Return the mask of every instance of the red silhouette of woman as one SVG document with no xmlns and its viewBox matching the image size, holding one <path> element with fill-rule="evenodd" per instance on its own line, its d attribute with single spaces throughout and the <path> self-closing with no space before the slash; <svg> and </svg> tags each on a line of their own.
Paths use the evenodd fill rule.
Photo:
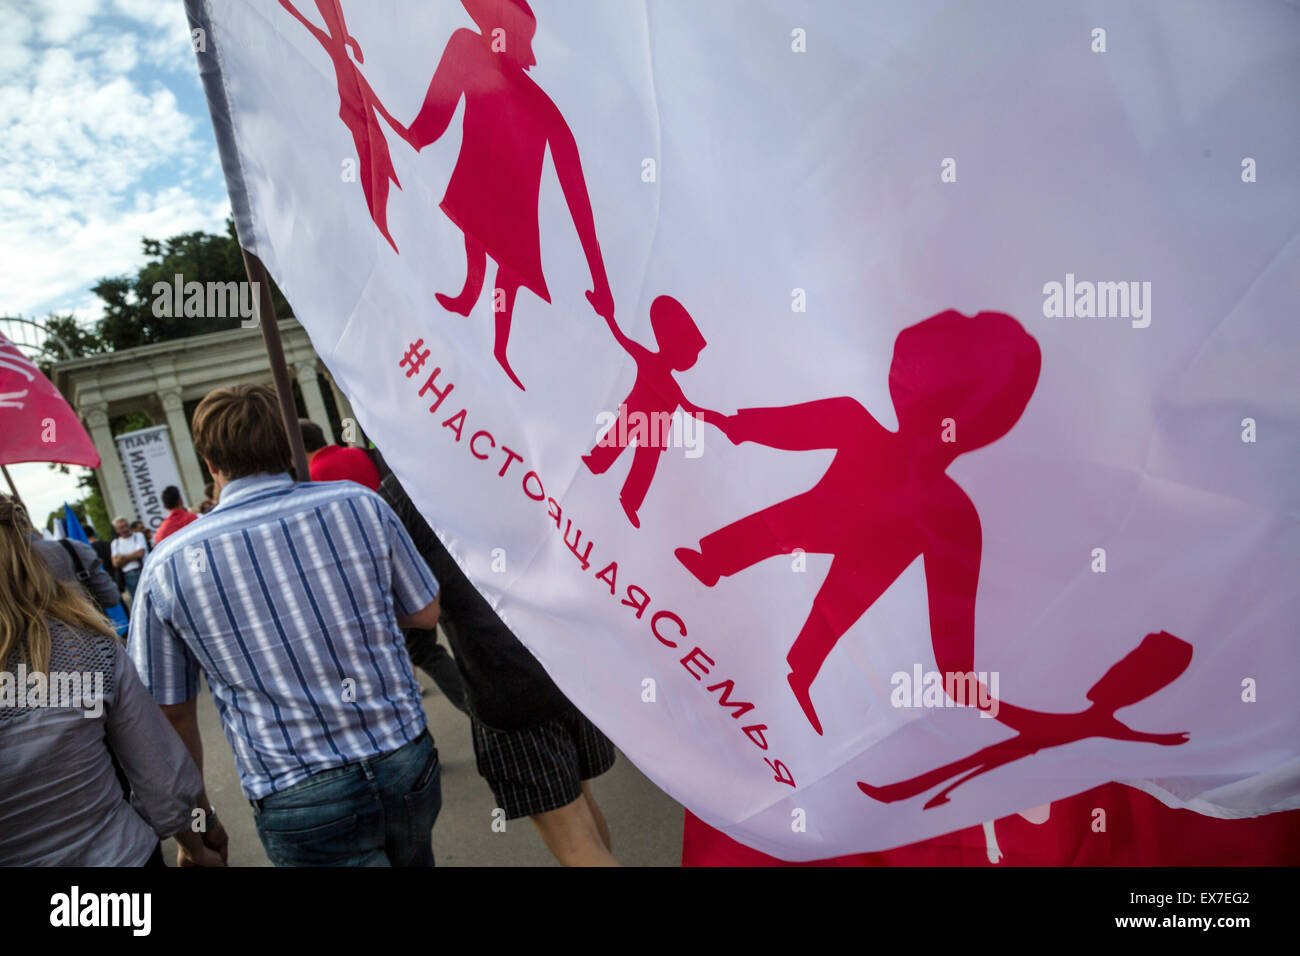
<svg viewBox="0 0 1300 956">
<path fill-rule="evenodd" d="M 352 133 L 357 152 L 362 189 L 373 221 L 395 252 L 397 248 L 388 228 L 386 216 L 389 181 L 401 188 L 393 167 L 386 139 L 376 115 L 376 111 L 405 139 L 406 129 L 390 115 L 347 54 L 349 46 L 358 64 L 365 62 L 358 41 L 349 34 L 338 0 L 315 0 L 327 30 L 316 27 L 288 0 L 280 0 L 280 5 L 309 30 L 329 55 L 336 73 L 340 103 L 339 116 Z"/>
<path fill-rule="evenodd" d="M 970 318 L 949 310 L 903 330 L 897 338 L 888 382 L 899 424 L 897 433 L 884 428 L 856 399 L 837 397 L 786 407 L 745 409 L 713 421 L 734 442 L 750 441 L 787 450 L 833 449 L 836 453 L 823 477 L 807 491 L 741 519 L 701 539 L 698 550 L 677 548 L 676 557 L 707 587 L 766 558 L 796 550 L 834 555 L 826 578 L 787 657 L 790 686 L 815 731 L 823 732 L 810 697 L 810 687 L 837 641 L 918 556 L 924 556 L 933 640 L 938 659 L 961 671 L 973 670 L 974 614 L 981 550 L 981 529 L 975 506 L 945 470 L 957 456 L 996 441 L 1016 423 L 1036 385 L 1041 361 L 1038 345 L 1012 316 L 986 312 Z"/>
<path fill-rule="evenodd" d="M 409 128 L 409 142 L 417 151 L 438 139 L 446 131 L 462 94 L 466 100 L 461 150 L 440 209 L 464 232 L 467 270 L 464 288 L 455 298 L 440 294 L 435 297 L 445 309 L 468 316 L 481 292 L 488 255 L 498 264 L 493 297 L 496 320 L 494 354 L 507 376 L 521 389 L 525 388 L 506 359 L 515 295 L 521 285 L 549 303 L 550 295 L 542 272 L 538 217 L 539 192 L 545 152 L 548 147 L 592 275 L 593 289 L 586 295 L 599 315 L 612 317 L 614 307 L 596 234 L 590 202 L 574 137 L 556 105 L 525 73 L 535 63 L 531 43 L 537 20 L 525 0 L 461 0 L 480 32 L 462 28 L 451 36 L 433 76 L 423 104 Z"/>
<path fill-rule="evenodd" d="M 620 417 L 625 421 L 638 421 L 646 426 L 636 429 L 636 448 L 631 467 L 620 494 L 620 501 L 631 524 L 640 527 L 637 513 L 651 484 L 661 455 L 668 446 L 669 428 L 657 427 L 680 407 L 689 412 L 720 418 L 716 413 L 697 407 L 687 400 L 671 373 L 690 369 L 707 343 L 687 310 L 673 296 L 661 295 L 653 301 L 650 310 L 651 325 L 659 348 L 658 352 L 651 351 L 625 335 L 611 314 L 605 318 L 616 340 L 636 362 L 637 374 L 632 389 L 620 407 Z M 625 444 L 601 441 L 582 460 L 594 474 L 603 474 L 623 452 Z"/>
</svg>

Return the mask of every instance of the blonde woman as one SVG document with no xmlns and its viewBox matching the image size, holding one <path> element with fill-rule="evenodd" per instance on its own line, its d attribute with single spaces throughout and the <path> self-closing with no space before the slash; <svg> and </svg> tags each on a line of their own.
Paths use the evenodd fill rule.
<svg viewBox="0 0 1300 956">
<path fill-rule="evenodd" d="M 183 862 L 206 866 L 223 866 L 225 835 L 210 812 L 197 766 L 146 690 L 109 623 L 78 590 L 57 580 L 33 548 L 26 513 L 11 497 L 0 493 L 0 865 L 140 866 L 162 864 L 159 837 L 175 835 Z M 126 801 L 110 760 L 111 745 L 134 791 L 131 804 Z"/>
</svg>

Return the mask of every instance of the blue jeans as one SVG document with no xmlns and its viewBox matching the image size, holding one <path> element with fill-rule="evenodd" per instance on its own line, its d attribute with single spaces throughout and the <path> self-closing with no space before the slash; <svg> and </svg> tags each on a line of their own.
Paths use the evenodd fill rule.
<svg viewBox="0 0 1300 956">
<path fill-rule="evenodd" d="M 441 806 L 440 771 L 437 751 L 427 730 L 417 739 L 389 753 L 315 774 L 299 783 L 254 802 L 255 824 L 269 858 L 275 866 L 434 866 L 431 832 Z"/>
<path fill-rule="evenodd" d="M 122 572 L 126 591 L 129 598 L 134 599 L 142 569 Z"/>
</svg>

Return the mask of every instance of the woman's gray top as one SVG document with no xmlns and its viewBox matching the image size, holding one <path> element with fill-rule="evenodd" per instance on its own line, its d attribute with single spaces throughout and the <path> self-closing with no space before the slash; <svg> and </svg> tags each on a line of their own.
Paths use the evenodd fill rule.
<svg viewBox="0 0 1300 956">
<path fill-rule="evenodd" d="M 25 666 L 8 663 L 0 673 L 0 865 L 139 866 L 147 860 L 160 839 L 190 827 L 202 788 L 201 777 L 185 746 L 140 681 L 133 664 L 117 640 L 50 621 L 52 644 L 47 691 L 40 695 Z M 127 803 L 109 757 L 107 739 L 133 788 L 132 804 Z"/>
</svg>

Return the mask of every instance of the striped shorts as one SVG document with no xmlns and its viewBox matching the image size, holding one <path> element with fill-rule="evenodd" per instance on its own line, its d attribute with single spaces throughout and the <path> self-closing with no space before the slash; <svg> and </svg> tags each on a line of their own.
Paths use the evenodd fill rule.
<svg viewBox="0 0 1300 956">
<path fill-rule="evenodd" d="M 615 762 L 615 749 L 611 741 L 576 708 L 572 709 L 544 723 L 523 730 L 506 732 L 494 730 L 472 719 L 472 735 L 478 771 L 490 786 L 500 808 L 509 820 L 559 809 L 575 801 L 581 794 L 581 782 L 606 772 Z"/>
</svg>

